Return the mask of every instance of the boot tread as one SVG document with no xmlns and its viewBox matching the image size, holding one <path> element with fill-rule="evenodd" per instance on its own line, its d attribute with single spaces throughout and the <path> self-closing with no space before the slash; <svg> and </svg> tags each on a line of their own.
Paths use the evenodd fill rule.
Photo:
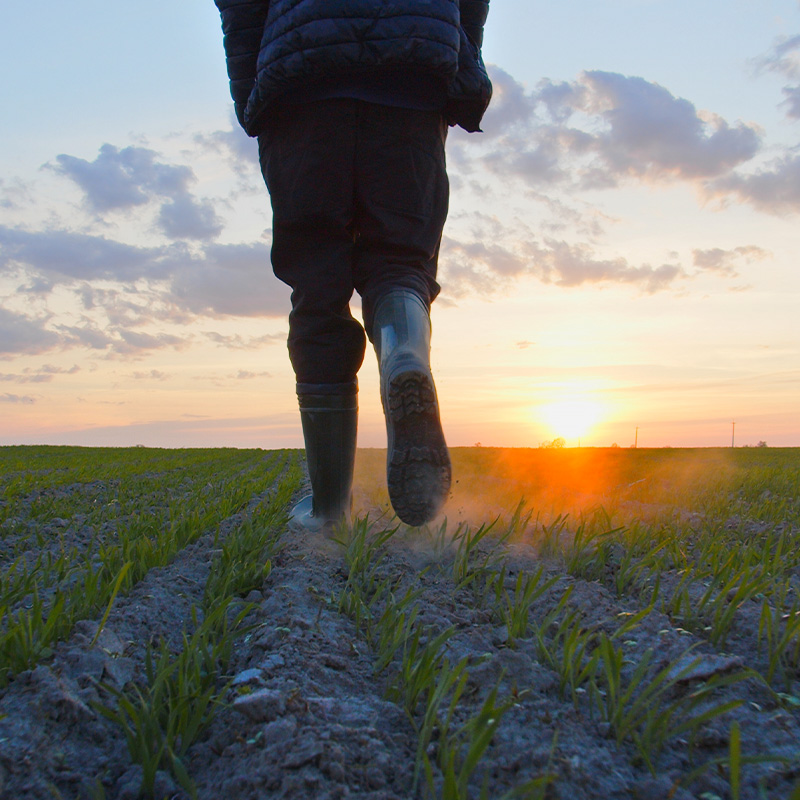
<svg viewBox="0 0 800 800">
<path fill-rule="evenodd" d="M 389 382 L 386 402 L 387 418 L 391 421 L 387 479 L 391 503 L 399 518 L 407 524 L 417 526 L 428 522 L 436 516 L 447 498 L 451 482 L 451 464 L 441 425 L 432 375 L 425 370 L 414 370 L 394 376 Z"/>
</svg>

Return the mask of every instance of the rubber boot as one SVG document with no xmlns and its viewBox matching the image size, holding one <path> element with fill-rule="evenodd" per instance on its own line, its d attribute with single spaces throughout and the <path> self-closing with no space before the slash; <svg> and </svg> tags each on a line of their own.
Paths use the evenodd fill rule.
<svg viewBox="0 0 800 800">
<path fill-rule="evenodd" d="M 373 323 L 373 341 L 380 366 L 380 388 L 387 429 L 387 480 L 390 499 L 397 516 L 406 524 L 416 526 L 429 522 L 437 515 L 447 498 L 451 482 L 451 464 L 441 424 L 435 387 L 430 367 L 430 320 L 427 306 L 417 294 L 409 290 L 394 290 L 380 298 L 375 307 Z"/>
<path fill-rule="evenodd" d="M 352 485 L 356 445 L 358 409 L 356 384 L 298 384 L 298 399 L 312 494 L 302 499 L 290 512 L 291 520 L 312 532 L 322 531 L 329 536 L 342 518 L 349 518 L 352 500 Z"/>
</svg>

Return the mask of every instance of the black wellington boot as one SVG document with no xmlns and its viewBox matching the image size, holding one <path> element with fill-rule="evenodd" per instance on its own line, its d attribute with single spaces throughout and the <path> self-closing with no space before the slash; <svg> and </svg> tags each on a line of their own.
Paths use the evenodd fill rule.
<svg viewBox="0 0 800 800">
<path fill-rule="evenodd" d="M 430 367 L 430 320 L 427 306 L 417 294 L 409 290 L 393 290 L 378 300 L 375 308 L 373 324 L 373 341 L 380 365 L 380 388 L 387 428 L 387 478 L 390 500 L 397 515 L 406 524 L 416 526 L 429 522 L 437 515 L 447 498 L 451 482 L 451 464 L 441 425 L 436 391 Z"/>
<path fill-rule="evenodd" d="M 349 518 L 356 446 L 358 406 L 357 401 L 357 384 L 322 384 L 324 385 L 298 384 L 298 398 L 309 474 L 313 494 L 302 499 L 291 511 L 291 519 L 313 533 L 321 530 L 327 534 L 332 533 L 335 526 L 342 518 Z"/>
</svg>

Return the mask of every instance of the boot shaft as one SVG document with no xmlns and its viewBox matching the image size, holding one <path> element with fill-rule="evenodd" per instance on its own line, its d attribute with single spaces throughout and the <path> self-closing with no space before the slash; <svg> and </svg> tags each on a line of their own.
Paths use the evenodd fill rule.
<svg viewBox="0 0 800 800">
<path fill-rule="evenodd" d="M 340 385 L 312 387 L 301 384 L 298 399 L 310 481 L 312 486 L 312 517 L 323 520 L 337 520 L 350 509 L 354 465 L 356 448 L 358 407 L 356 390 L 352 390 L 345 395 L 324 392 Z M 313 387 L 313 392 L 304 391 Z"/>
<path fill-rule="evenodd" d="M 374 314 L 374 344 L 381 371 L 382 384 L 389 380 L 393 374 L 407 366 L 423 367 L 429 371 L 431 330 L 429 312 L 425 302 L 416 294 L 408 290 L 396 290 L 382 297 L 377 303 Z"/>
</svg>

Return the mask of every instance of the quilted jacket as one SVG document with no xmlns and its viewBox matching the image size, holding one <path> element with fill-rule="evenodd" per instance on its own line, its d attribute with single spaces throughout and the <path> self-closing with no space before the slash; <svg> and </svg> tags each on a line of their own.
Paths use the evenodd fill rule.
<svg viewBox="0 0 800 800">
<path fill-rule="evenodd" d="M 383 67 L 415 69 L 448 83 L 448 98 L 445 113 L 449 123 L 475 132 L 491 97 L 491 84 L 480 54 L 489 0 L 214 0 L 221 14 L 228 74 L 238 120 L 249 135 L 256 136 L 268 123 L 270 108 L 283 96 L 290 96 L 292 90 L 318 80 L 380 71 Z"/>
</svg>

